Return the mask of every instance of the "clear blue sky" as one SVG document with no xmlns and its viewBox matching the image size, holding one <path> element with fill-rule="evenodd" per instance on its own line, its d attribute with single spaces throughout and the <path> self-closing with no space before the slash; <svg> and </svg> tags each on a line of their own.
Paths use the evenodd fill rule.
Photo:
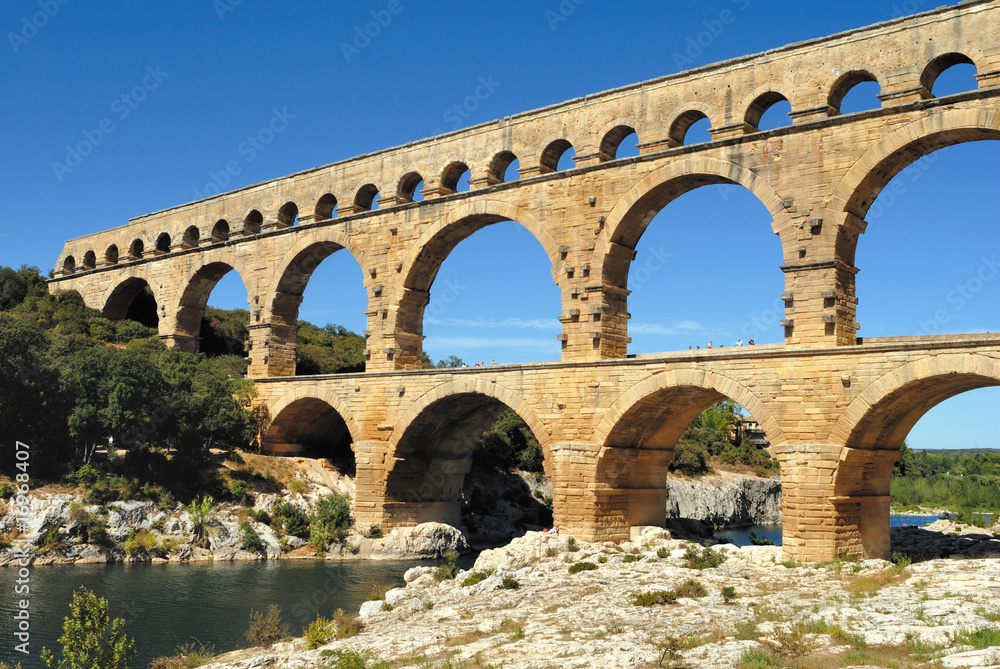
<svg viewBox="0 0 1000 669">
<path fill-rule="evenodd" d="M 780 0 L 711 0 L 699 3 L 614 2 L 597 0 L 485 3 L 417 3 L 408 0 L 341 3 L 270 3 L 259 0 L 181 0 L 163 3 L 9 0 L 0 13 L 0 83 L 4 92 L 0 181 L 6 213 L 0 226 L 0 265 L 52 267 L 65 239 L 127 223 L 128 218 L 194 200 L 226 162 L 239 159 L 242 170 L 229 189 L 598 91 L 865 25 L 941 4 L 927 0 L 809 3 Z M 919 335 L 939 308 L 950 319 L 941 331 L 964 332 L 1000 330 L 997 308 L 1000 281 L 987 283 L 959 308 L 948 296 L 1000 248 L 995 231 L 1000 203 L 1000 146 L 994 141 L 947 149 L 898 177 L 906 189 L 892 204 L 881 198 L 857 253 L 860 335 Z M 640 242 L 632 279 L 632 353 L 656 352 L 754 338 L 760 343 L 780 341 L 781 253 L 763 206 L 739 187 L 707 187 L 686 195 L 662 211 Z M 512 222 L 489 227 L 462 243 L 441 269 L 425 321 L 426 349 L 435 360 L 455 354 L 471 362 L 493 358 L 499 363 L 557 359 L 559 302 L 546 257 L 532 236 Z M 921 421 L 909 439 L 913 447 L 1000 447 L 989 420 L 1000 393 L 982 389 L 942 404 Z M 323 263 L 307 290 L 300 317 L 364 330 L 362 271 L 345 252 Z M 681 68 L 675 56 L 723 10 L 735 11 L 737 21 Z M 237 151 L 241 142 L 267 124 L 276 108 L 294 117 L 251 161 Z M 66 149 L 103 127 L 101 142 L 72 171 L 56 174 L 52 163 L 66 161 Z M 218 307 L 247 307 L 243 286 L 232 273 L 221 282 L 209 301 Z M 480 77 L 492 77 L 498 86 L 476 111 L 458 119 L 451 109 L 474 91 Z M 343 47 L 374 16 L 390 20 L 365 47 L 345 55 Z M 943 76 L 936 94 L 968 87 L 971 73 L 959 67 Z M 463 287 L 457 301 L 433 301 L 444 281 Z M 121 98 L 142 85 L 141 100 Z M 864 108 L 863 94 L 844 107 Z"/>
</svg>

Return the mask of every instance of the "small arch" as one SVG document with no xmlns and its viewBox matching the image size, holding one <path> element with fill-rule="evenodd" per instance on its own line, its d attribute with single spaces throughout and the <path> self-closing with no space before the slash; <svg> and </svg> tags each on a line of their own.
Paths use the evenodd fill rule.
<svg viewBox="0 0 1000 669">
<path fill-rule="evenodd" d="M 760 131 L 760 123 L 765 113 L 775 105 L 789 100 L 783 94 L 773 91 L 768 91 L 758 96 L 749 106 L 744 118 L 745 123 L 754 131 Z"/>
<path fill-rule="evenodd" d="M 601 141 L 600 148 L 600 159 L 602 162 L 616 159 L 618 152 L 626 138 L 632 135 L 637 135 L 636 131 L 632 126 L 622 124 L 616 126 L 606 133 Z"/>
<path fill-rule="evenodd" d="M 550 143 L 543 151 L 540 162 L 542 174 L 549 173 L 558 171 L 561 158 L 569 151 L 574 150 L 572 145 L 567 139 L 557 139 Z"/>
<path fill-rule="evenodd" d="M 76 263 L 75 259 L 71 254 L 64 259 L 62 269 L 63 274 L 73 274 L 76 270 Z"/>
<path fill-rule="evenodd" d="M 119 251 L 117 245 L 113 244 L 106 249 L 105 255 L 105 264 L 110 265 L 116 265 L 119 261 Z"/>
<path fill-rule="evenodd" d="M 318 199 L 315 209 L 315 213 L 318 220 L 328 220 L 336 217 L 337 200 L 335 196 L 329 193 L 326 193 Z"/>
<path fill-rule="evenodd" d="M 144 248 L 144 244 L 141 239 L 135 239 L 131 244 L 129 250 L 129 260 L 137 260 L 143 258 Z"/>
<path fill-rule="evenodd" d="M 225 242 L 229 240 L 230 234 L 230 230 L 228 222 L 221 218 L 213 227 L 211 235 L 211 241 L 214 243 Z"/>
<path fill-rule="evenodd" d="M 443 187 L 453 192 L 458 192 L 460 189 L 460 184 L 462 177 L 470 171 L 468 166 L 464 162 L 456 161 L 449 164 L 442 173 L 441 182 Z M 467 185 L 464 190 L 468 190 Z"/>
<path fill-rule="evenodd" d="M 126 319 L 133 320 L 151 328 L 158 328 L 159 320 L 159 310 L 155 296 L 146 280 L 136 277 L 130 277 L 114 287 L 106 297 L 102 310 L 102 315 L 109 320 L 116 321 Z"/>
<path fill-rule="evenodd" d="M 934 92 L 935 85 L 942 74 L 953 67 L 960 65 L 970 65 L 974 68 L 976 67 L 974 61 L 963 53 L 953 52 L 938 56 L 928 63 L 921 75 L 920 83 L 927 92 L 932 96 L 937 96 Z M 969 90 L 975 90 L 975 85 Z"/>
<path fill-rule="evenodd" d="M 83 259 L 82 268 L 85 270 L 95 269 L 96 265 L 96 253 L 92 250 L 88 250 L 85 254 Z"/>
<path fill-rule="evenodd" d="M 356 209 L 364 211 L 377 209 L 377 199 L 379 192 L 378 188 L 373 184 L 366 184 L 359 189 L 354 202 Z"/>
<path fill-rule="evenodd" d="M 199 246 L 200 236 L 200 232 L 197 226 L 189 226 L 183 235 L 182 244 L 182 248 L 193 248 Z"/>
<path fill-rule="evenodd" d="M 163 254 L 170 252 L 171 244 L 171 238 L 169 234 L 164 232 L 157 237 L 155 249 L 156 253 Z"/>
<path fill-rule="evenodd" d="M 516 155 L 510 151 L 500 151 L 491 161 L 488 168 L 488 176 L 491 182 L 496 183 L 500 183 L 508 181 L 508 170 L 518 159 Z M 515 171 L 510 180 L 517 180 L 520 175 Z"/>
<path fill-rule="evenodd" d="M 263 216 L 259 210 L 255 209 L 249 212 L 244 219 L 243 235 L 251 235 L 260 233 L 263 225 Z"/>
<path fill-rule="evenodd" d="M 298 207 L 294 202 L 288 201 L 279 210 L 277 219 L 278 225 L 280 228 L 295 226 L 298 222 Z"/>
<path fill-rule="evenodd" d="M 842 75 L 834 84 L 828 97 L 828 105 L 836 114 L 840 114 L 842 105 L 847 95 L 859 85 L 867 83 L 874 83 L 878 85 L 877 77 L 867 71 L 861 70 L 853 70 Z"/>
<path fill-rule="evenodd" d="M 343 474 L 354 477 L 356 469 L 353 448 L 354 438 L 347 420 L 326 398 L 314 397 L 299 397 L 287 402 L 284 397 L 274 408 L 275 415 L 262 441 L 262 451 L 272 454 L 295 454 L 307 457 L 327 459 Z"/>
<path fill-rule="evenodd" d="M 691 109 L 680 114 L 672 123 L 669 130 L 668 135 L 670 146 L 683 146 L 690 130 L 695 124 L 704 119 L 709 119 L 708 115 L 703 111 L 696 109 Z"/>
<path fill-rule="evenodd" d="M 406 174 L 401 178 L 397 188 L 397 198 L 399 202 L 412 202 L 423 198 L 419 191 L 419 187 L 425 181 L 419 173 L 414 171 Z"/>
</svg>

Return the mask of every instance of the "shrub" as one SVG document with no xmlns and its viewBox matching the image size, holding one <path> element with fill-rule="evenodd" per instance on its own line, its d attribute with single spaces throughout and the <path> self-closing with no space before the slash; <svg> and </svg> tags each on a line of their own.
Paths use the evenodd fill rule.
<svg viewBox="0 0 1000 669">
<path fill-rule="evenodd" d="M 35 548 L 35 553 L 40 555 L 45 554 L 58 552 L 64 548 L 65 544 L 63 535 L 59 531 L 58 527 L 52 525 L 38 541 Z"/>
<path fill-rule="evenodd" d="M 307 488 L 307 484 L 301 480 L 296 479 L 289 482 L 287 486 L 288 490 L 294 493 L 298 494 L 302 494 L 306 492 Z"/>
<path fill-rule="evenodd" d="M 5 498 L 12 497 L 16 493 L 16 489 L 14 485 L 10 482 L 2 482 L 0 485 L 0 498 Z"/>
<path fill-rule="evenodd" d="M 287 534 L 305 539 L 309 537 L 308 519 L 303 511 L 296 505 L 289 502 L 282 502 L 274 506 L 273 513 L 273 522 L 278 524 L 284 531 Z"/>
<path fill-rule="evenodd" d="M 603 564 L 607 563 L 608 561 L 608 557 L 604 555 L 602 555 L 598 557 L 598 563 Z"/>
<path fill-rule="evenodd" d="M 277 605 L 271 603 L 266 614 L 255 610 L 251 612 L 249 627 L 245 634 L 246 638 L 255 646 L 265 648 L 269 647 L 277 641 L 287 636 L 288 628 L 281 620 L 280 610 Z"/>
<path fill-rule="evenodd" d="M 323 544 L 331 542 L 343 543 L 346 538 L 348 529 L 352 522 L 350 515 L 351 501 L 349 496 L 333 494 L 324 497 L 317 503 L 315 511 L 310 520 L 310 533 L 318 535 Z"/>
<path fill-rule="evenodd" d="M 144 528 L 138 530 L 131 528 L 128 533 L 124 546 L 126 553 L 130 556 L 146 554 L 153 554 L 157 552 L 157 541 L 155 536 L 148 530 Z"/>
<path fill-rule="evenodd" d="M 756 546 L 769 545 L 774 545 L 774 542 L 770 539 L 765 537 L 761 537 L 757 536 L 754 532 L 751 532 L 749 536 L 749 540 L 751 544 Z"/>
<path fill-rule="evenodd" d="M 215 645 L 206 646 L 200 643 L 196 646 L 194 642 L 180 645 L 173 656 L 155 658 L 149 665 L 149 669 L 194 669 L 209 663 L 215 658 Z"/>
<path fill-rule="evenodd" d="M 213 499 L 211 496 L 203 496 L 194 500 L 186 508 L 191 517 L 193 527 L 194 541 L 194 545 L 204 547 L 208 547 L 209 543 L 209 536 L 219 530 L 209 525 L 209 522 L 212 511 Z"/>
<path fill-rule="evenodd" d="M 378 524 L 371 524 L 362 534 L 365 538 L 374 539 L 378 539 L 383 537 L 384 535 L 382 530 Z"/>
<path fill-rule="evenodd" d="M 493 569 L 480 572 L 474 572 L 464 579 L 461 584 L 462 587 L 468 587 L 479 583 L 490 577 L 494 573 Z"/>
<path fill-rule="evenodd" d="M 100 472 L 94 467 L 88 463 L 83 465 L 73 472 L 66 476 L 66 480 L 70 483 L 85 487 L 90 487 L 101 478 Z"/>
<path fill-rule="evenodd" d="M 303 636 L 306 642 L 306 647 L 309 651 L 315 649 L 331 641 L 334 637 L 335 630 L 332 621 L 328 620 L 321 616 L 316 616 L 318 617 L 303 629 Z"/>
<path fill-rule="evenodd" d="M 623 558 L 623 563 L 630 563 L 639 561 L 642 557 L 632 554 L 626 554 Z"/>
<path fill-rule="evenodd" d="M 501 584 L 501 588 L 506 590 L 518 589 L 520 586 L 519 582 L 516 579 L 508 577 L 503 577 Z"/>
<path fill-rule="evenodd" d="M 709 459 L 709 453 L 705 447 L 693 441 L 682 439 L 676 445 L 674 458 L 671 462 L 670 471 L 677 471 L 688 476 L 697 476 L 707 473 L 711 470 L 708 463 Z"/>
<path fill-rule="evenodd" d="M 458 571 L 457 563 L 458 553 L 452 550 L 448 550 L 445 554 L 445 564 L 438 566 L 434 573 L 435 580 L 440 581 L 454 578 Z"/>
<path fill-rule="evenodd" d="M 240 527 L 241 532 L 243 536 L 241 547 L 244 550 L 259 553 L 265 549 L 264 543 L 258 533 L 249 521 L 244 521 Z"/>
<path fill-rule="evenodd" d="M 246 482 L 238 479 L 233 479 L 228 482 L 227 487 L 230 498 L 235 502 L 243 506 L 247 506 L 252 502 L 252 498 L 248 492 L 248 487 Z"/>
<path fill-rule="evenodd" d="M 985 649 L 994 646 L 1000 646 L 1000 630 L 985 627 L 979 629 L 961 632 L 957 635 L 956 640 L 960 645 L 969 645 L 976 649 Z"/>
<path fill-rule="evenodd" d="M 669 551 L 665 548 L 662 547 L 657 550 L 657 557 L 661 559 L 666 559 L 669 555 Z"/>
<path fill-rule="evenodd" d="M 707 591 L 703 585 L 693 579 L 689 580 L 670 591 L 658 590 L 643 592 L 634 592 L 632 603 L 637 606 L 647 606 L 670 604 L 681 598 L 700 598 L 707 595 Z"/>
<path fill-rule="evenodd" d="M 382 584 L 377 584 L 372 586 L 372 587 L 366 596 L 366 601 L 380 601 L 385 599 L 385 595 L 388 590 L 392 589 L 392 585 Z"/>
<path fill-rule="evenodd" d="M 570 574 L 575 574 L 584 571 L 589 571 L 596 570 L 598 567 L 594 563 L 585 561 L 577 562 L 569 566 L 568 570 Z"/>
<path fill-rule="evenodd" d="M 721 594 L 725 602 L 728 604 L 732 603 L 738 596 L 734 587 L 732 586 L 726 586 L 721 589 Z"/>
<path fill-rule="evenodd" d="M 697 547 L 692 546 L 688 548 L 683 557 L 685 567 L 700 570 L 717 567 L 726 561 L 727 556 L 720 551 L 715 550 L 708 546 L 704 547 L 699 551 Z"/>
<path fill-rule="evenodd" d="M 120 618 L 111 619 L 108 613 L 108 602 L 85 588 L 74 592 L 70 608 L 71 615 L 64 619 L 62 636 L 57 639 L 62 646 L 62 659 L 57 661 L 50 650 L 43 648 L 41 658 L 47 666 L 59 669 L 74 669 L 78 667 L 128 667 L 137 655 L 134 641 L 124 633 L 125 621 Z"/>
<path fill-rule="evenodd" d="M 337 609 L 334 613 L 332 621 L 334 628 L 334 635 L 336 639 L 344 639 L 349 638 L 361 633 L 364 629 L 364 624 L 358 616 L 345 614 L 342 609 Z"/>
</svg>

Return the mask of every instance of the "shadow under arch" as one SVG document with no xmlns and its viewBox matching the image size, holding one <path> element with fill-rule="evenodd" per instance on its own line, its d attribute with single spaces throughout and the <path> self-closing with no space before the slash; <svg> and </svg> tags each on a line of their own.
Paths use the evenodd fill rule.
<svg viewBox="0 0 1000 669">
<path fill-rule="evenodd" d="M 842 528 L 844 537 L 836 547 L 836 555 L 849 554 L 861 557 L 887 559 L 891 555 L 890 536 L 890 485 L 893 467 L 899 457 L 901 444 L 916 423 L 933 407 L 962 393 L 982 388 L 1000 386 L 1000 360 L 977 354 L 945 354 L 912 361 L 875 379 L 851 402 L 831 431 L 831 443 L 842 444 L 833 483 L 833 501 L 838 528 Z"/>
<path fill-rule="evenodd" d="M 596 539 L 619 541 L 628 539 L 630 527 L 638 525 L 664 526 L 666 516 L 666 476 L 677 442 L 685 428 L 703 411 L 719 400 L 728 397 L 750 411 L 766 433 L 773 446 L 785 442 L 784 432 L 765 403 L 744 386 L 725 376 L 701 370 L 672 370 L 659 373 L 632 386 L 609 408 L 595 430 L 592 443 L 600 445 L 596 460 Z"/>
<path fill-rule="evenodd" d="M 851 168 L 838 183 L 829 206 L 831 215 L 836 217 L 838 229 L 837 242 L 837 256 L 853 266 L 859 237 L 867 226 L 865 217 L 878 196 L 894 177 L 919 159 L 943 148 L 973 141 L 988 140 L 1000 140 L 1000 112 L 987 109 L 942 110 L 941 111 L 900 128 L 867 151 Z"/>
<path fill-rule="evenodd" d="M 236 272 L 247 291 L 247 295 L 252 294 L 246 280 L 247 269 L 231 253 L 219 254 L 208 253 L 203 256 L 201 264 L 187 274 L 183 282 L 184 287 L 177 305 L 173 333 L 184 348 L 192 352 L 197 352 L 202 321 L 211 293 L 222 278 L 232 271 Z"/>
<path fill-rule="evenodd" d="M 558 285 L 556 269 L 561 263 L 558 244 L 546 227 L 525 210 L 515 205 L 491 199 L 467 203 L 452 210 L 435 224 L 428 227 L 413 246 L 402 264 L 401 271 L 405 278 L 402 283 L 403 294 L 398 297 L 395 330 L 404 337 L 411 348 L 401 361 L 404 366 L 419 368 L 422 351 L 423 325 L 424 311 L 430 300 L 430 290 L 442 265 L 458 244 L 485 227 L 504 221 L 511 221 L 519 224 L 531 233 L 544 250 L 549 259 L 554 282 Z"/>
<path fill-rule="evenodd" d="M 438 386 L 418 398 L 399 419 L 388 441 L 387 464 L 384 505 L 384 518 L 388 527 L 409 526 L 432 521 L 458 526 L 461 519 L 462 490 L 466 474 L 470 471 L 473 451 L 477 441 L 505 409 L 512 409 L 528 425 L 542 449 L 545 471 L 552 472 L 550 431 L 530 406 L 515 392 L 503 386 L 480 379 L 457 379 Z"/>
<path fill-rule="evenodd" d="M 330 460 L 344 475 L 355 476 L 354 442 L 360 434 L 360 430 L 348 408 L 331 392 L 309 387 L 304 387 L 283 396 L 270 408 L 271 422 L 262 438 L 262 451 L 274 454 L 299 454 Z"/>
<path fill-rule="evenodd" d="M 348 235 L 339 230 L 324 227 L 315 229 L 304 235 L 288 250 L 276 268 L 275 277 L 260 301 L 266 305 L 265 321 L 271 326 L 270 338 L 273 343 L 281 342 L 289 349 L 290 357 L 285 368 L 277 370 L 281 376 L 294 376 L 298 314 L 304 292 L 311 277 L 322 262 L 338 251 L 347 250 L 359 267 L 363 267 L 364 255 L 354 248 Z M 368 281 L 362 274 L 361 283 L 367 289 Z"/>
<path fill-rule="evenodd" d="M 104 317 L 113 321 L 117 321 L 129 318 L 150 327 L 159 329 L 159 303 L 152 288 L 145 278 L 132 276 L 112 286 L 103 296 L 101 310 Z M 147 294 L 151 299 L 144 299 Z"/>
</svg>

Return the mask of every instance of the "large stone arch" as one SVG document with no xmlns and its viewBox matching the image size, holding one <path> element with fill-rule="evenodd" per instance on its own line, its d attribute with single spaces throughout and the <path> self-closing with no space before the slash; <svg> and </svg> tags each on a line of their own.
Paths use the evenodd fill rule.
<svg viewBox="0 0 1000 669">
<path fill-rule="evenodd" d="M 1000 360 L 979 354 L 944 354 L 930 356 L 910 362 L 875 379 L 851 402 L 831 431 L 830 441 L 839 451 L 831 487 L 831 503 L 839 533 L 835 553 L 887 559 L 891 554 L 889 520 L 891 495 L 890 487 L 893 465 L 898 459 L 902 442 L 919 419 L 936 405 L 963 392 L 985 387 L 1000 386 Z"/>
<path fill-rule="evenodd" d="M 229 249 L 221 251 L 205 253 L 198 258 L 198 262 L 188 269 L 179 287 L 171 334 L 179 345 L 191 351 L 197 351 L 201 322 L 211 293 L 220 280 L 231 271 L 235 271 L 246 289 L 249 301 L 253 288 L 247 281 L 248 271 L 241 259 Z"/>
<path fill-rule="evenodd" d="M 504 409 L 512 409 L 526 422 L 538 440 L 543 452 L 546 471 L 552 472 L 550 431 L 529 404 L 514 391 L 487 379 L 459 378 L 429 390 L 409 405 L 397 421 L 386 445 L 383 520 L 388 527 L 412 525 L 432 521 L 458 525 L 461 514 L 461 493 L 466 474 L 470 471 L 474 443 Z"/>
<path fill-rule="evenodd" d="M 498 222 L 513 221 L 527 229 L 544 250 L 550 261 L 553 280 L 558 286 L 557 267 L 561 265 L 559 245 L 546 227 L 526 210 L 512 204 L 491 198 L 478 198 L 451 209 L 438 221 L 424 230 L 401 264 L 400 270 L 403 280 L 395 283 L 392 296 L 396 309 L 393 315 L 395 331 L 400 341 L 407 349 L 406 355 L 400 359 L 400 366 L 419 368 L 422 351 L 423 315 L 430 298 L 430 289 L 442 264 L 457 245 L 481 229 Z"/>
<path fill-rule="evenodd" d="M 993 109 L 940 109 L 897 130 L 867 151 L 848 171 L 836 186 L 829 207 L 830 216 L 838 225 L 836 257 L 853 267 L 859 235 L 867 228 L 866 216 L 874 201 L 890 180 L 917 160 L 940 149 L 962 143 L 981 140 L 1000 140 L 1000 111 Z"/>
<path fill-rule="evenodd" d="M 166 324 L 164 304 L 158 290 L 149 282 L 149 278 L 144 273 L 132 270 L 127 275 L 119 277 L 120 280 L 115 281 L 104 291 L 96 308 L 100 309 L 104 317 L 114 321 L 121 320 L 125 318 L 133 301 L 147 288 L 152 293 L 156 306 L 157 327 L 161 335 L 165 333 Z"/>
<path fill-rule="evenodd" d="M 628 538 L 628 528 L 637 525 L 664 525 L 666 510 L 666 478 L 676 442 L 687 425 L 705 409 L 718 400 L 729 397 L 750 410 L 775 444 L 780 444 L 785 440 L 780 425 L 766 405 L 742 384 L 715 372 L 691 369 L 661 372 L 633 385 L 607 410 L 595 430 L 592 442 L 599 449 L 594 464 L 596 536 L 603 540 L 622 540 Z"/>
<path fill-rule="evenodd" d="M 288 453 L 297 452 L 305 447 L 314 447 L 347 442 L 353 452 L 356 442 L 364 436 L 354 417 L 350 406 L 339 398 L 336 393 L 313 386 L 300 386 L 277 399 L 269 409 L 270 423 L 262 438 L 262 450 L 274 453 Z"/>
</svg>

